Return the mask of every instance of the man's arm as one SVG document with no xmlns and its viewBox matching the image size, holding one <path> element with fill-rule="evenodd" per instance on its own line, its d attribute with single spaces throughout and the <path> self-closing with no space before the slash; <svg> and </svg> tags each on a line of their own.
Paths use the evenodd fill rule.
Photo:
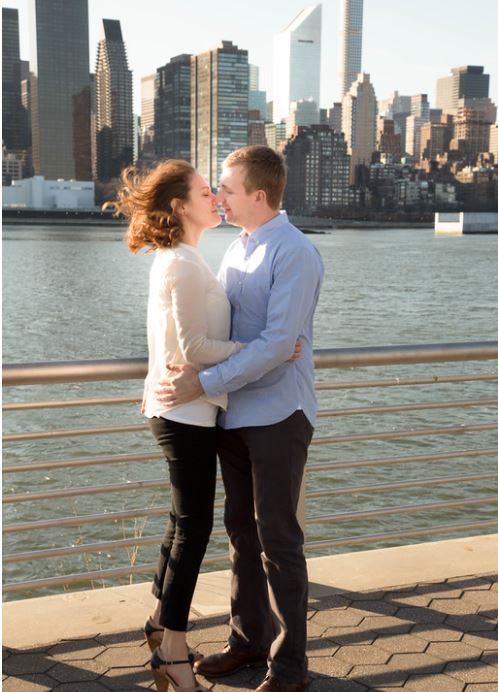
<svg viewBox="0 0 498 692">
<path fill-rule="evenodd" d="M 323 273 L 322 261 L 317 251 L 313 247 L 292 249 L 278 258 L 274 270 L 274 278 L 268 303 L 266 326 L 258 337 L 246 345 L 243 350 L 215 366 L 202 371 L 199 375 L 188 368 L 174 368 L 169 382 L 163 389 L 161 400 L 174 404 L 184 403 L 205 393 L 211 397 L 234 391 L 251 382 L 258 380 L 268 372 L 288 360 L 294 351 L 295 344 L 310 310 L 315 304 Z"/>
</svg>

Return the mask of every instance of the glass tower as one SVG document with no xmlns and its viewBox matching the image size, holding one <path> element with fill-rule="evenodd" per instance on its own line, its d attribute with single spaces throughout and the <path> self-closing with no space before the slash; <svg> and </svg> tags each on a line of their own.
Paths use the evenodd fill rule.
<svg viewBox="0 0 498 692">
<path fill-rule="evenodd" d="M 158 158 L 170 158 L 190 160 L 191 152 L 191 54 L 182 54 L 172 58 L 169 63 L 159 68 L 156 73 L 155 118 L 155 153 Z"/>
<path fill-rule="evenodd" d="M 361 71 L 362 37 L 363 7 L 363 0 L 343 0 L 342 5 L 341 59 L 342 77 L 342 98 L 347 93 Z"/>
<path fill-rule="evenodd" d="M 129 68 L 119 20 L 103 19 L 101 37 L 98 46 L 95 79 L 97 171 L 98 179 L 105 182 L 120 175 L 122 169 L 133 162 L 133 135 L 134 131 L 132 101 L 132 74 Z"/>
<path fill-rule="evenodd" d="M 232 150 L 248 145 L 248 104 L 249 82 L 248 51 L 237 48 L 231 41 L 222 41 L 221 45 L 209 51 L 192 57 L 191 68 L 191 162 L 208 181 L 212 187 L 217 187 L 221 171 L 221 164 Z"/>
<path fill-rule="evenodd" d="M 279 122 L 288 116 L 291 102 L 306 99 L 313 99 L 319 106 L 320 102 L 321 33 L 322 5 L 318 4 L 301 11 L 285 29 L 274 37 L 274 85 L 273 118 L 274 122 Z"/>
<path fill-rule="evenodd" d="M 49 179 L 68 179 L 91 180 L 90 96 L 88 17 L 87 0 L 31 0 L 30 15 L 32 24 L 31 77 L 31 96 L 33 164 L 35 175 L 42 175 Z"/>
</svg>

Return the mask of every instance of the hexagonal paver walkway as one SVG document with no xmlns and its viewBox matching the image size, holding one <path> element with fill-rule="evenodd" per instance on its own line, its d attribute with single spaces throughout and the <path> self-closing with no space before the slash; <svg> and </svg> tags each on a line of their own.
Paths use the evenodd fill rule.
<svg viewBox="0 0 498 692">
<path fill-rule="evenodd" d="M 369 690 L 412 690 L 416 692 L 498 692 L 498 573 L 455 578 L 382 591 L 346 592 L 309 601 L 308 651 L 311 682 L 310 692 L 351 692 Z M 155 689 L 148 666 L 149 652 L 140 630 L 56 642 L 48 646 L 19 650 L 3 649 L 3 691 L 8 692 L 34 692 L 49 690 L 64 692 L 95 692 L 99 690 L 132 690 Z M 196 619 L 189 634 L 190 643 L 207 654 L 217 651 L 224 645 L 228 633 L 227 616 Z M 264 670 L 247 669 L 218 681 L 200 680 L 217 692 L 232 690 L 255 690 L 264 677 Z"/>
</svg>

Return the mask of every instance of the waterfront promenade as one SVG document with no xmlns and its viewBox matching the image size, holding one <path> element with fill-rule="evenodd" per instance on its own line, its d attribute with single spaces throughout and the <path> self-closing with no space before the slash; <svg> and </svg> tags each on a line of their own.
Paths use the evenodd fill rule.
<svg viewBox="0 0 498 692">
<path fill-rule="evenodd" d="M 312 682 L 310 691 L 417 690 L 421 692 L 498 692 L 498 534 L 309 559 L 310 582 L 308 652 Z M 140 629 L 153 603 L 148 584 L 70 593 L 7 603 L 3 608 L 3 690 L 17 692 L 52 690 L 75 692 L 155 689 L 148 666 L 149 652 Z M 194 599 L 189 643 L 208 655 L 224 645 L 228 631 L 229 572 L 202 573 Z M 254 690 L 261 682 L 265 671 L 246 669 L 224 680 L 202 682 L 217 692 L 232 690 Z"/>
</svg>

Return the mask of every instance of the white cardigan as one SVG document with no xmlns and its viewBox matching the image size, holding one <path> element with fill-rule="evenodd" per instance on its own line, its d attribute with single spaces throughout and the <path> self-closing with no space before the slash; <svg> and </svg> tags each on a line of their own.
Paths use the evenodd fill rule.
<svg viewBox="0 0 498 692">
<path fill-rule="evenodd" d="M 157 416 L 183 423 L 202 426 L 214 426 L 219 406 L 226 409 L 226 396 L 208 399 L 205 395 L 189 403 L 171 407 L 155 399 L 154 389 L 160 378 L 166 375 L 166 363 L 189 364 L 200 370 L 224 360 L 244 347 L 242 343 L 229 341 L 230 327 L 230 305 L 223 289 L 198 250 L 192 246 L 182 243 L 173 249 L 157 249 L 150 273 L 150 281 L 147 320 L 149 359 L 148 374 L 145 383 L 145 417 Z"/>
</svg>

